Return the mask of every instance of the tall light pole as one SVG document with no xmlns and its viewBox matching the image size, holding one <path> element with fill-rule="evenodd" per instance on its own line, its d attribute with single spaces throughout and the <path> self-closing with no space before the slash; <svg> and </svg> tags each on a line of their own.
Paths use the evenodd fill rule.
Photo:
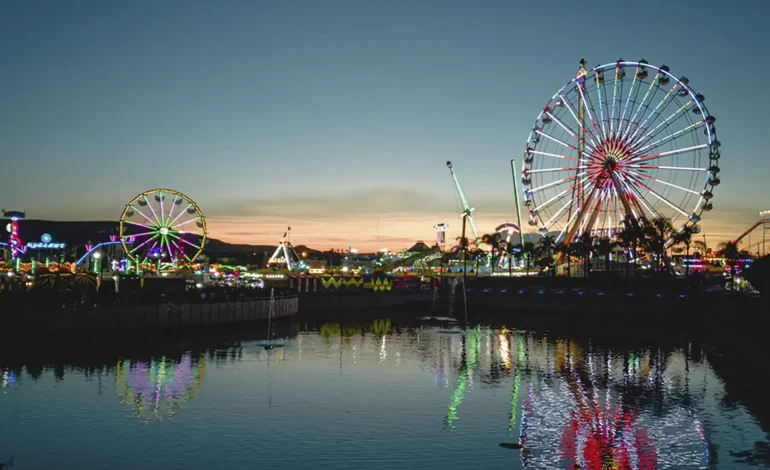
<svg viewBox="0 0 770 470">
<path fill-rule="evenodd" d="M 511 166 L 513 186 L 514 198 L 516 209 L 517 223 L 519 227 L 519 238 L 520 244 L 523 248 L 524 244 L 523 228 L 521 220 L 521 213 L 520 206 L 519 193 L 517 183 L 517 175 L 516 171 L 515 160 L 511 158 Z"/>
</svg>

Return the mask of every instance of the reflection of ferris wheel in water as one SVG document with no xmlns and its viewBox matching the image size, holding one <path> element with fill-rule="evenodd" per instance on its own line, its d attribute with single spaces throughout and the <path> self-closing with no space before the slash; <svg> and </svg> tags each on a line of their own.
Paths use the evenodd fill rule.
<svg viewBox="0 0 770 470">
<path fill-rule="evenodd" d="M 669 218 L 676 229 L 681 230 L 700 221 L 701 212 L 712 210 L 713 187 L 719 184 L 720 143 L 716 139 L 714 120 L 703 104 L 704 97 L 692 89 L 687 78 L 673 76 L 665 65 L 658 67 L 642 62 L 620 61 L 587 69 L 583 60 L 577 75 L 553 95 L 541 112 L 529 136 L 524 158 L 523 184 L 530 225 L 537 226 L 541 233 L 558 232 L 557 241 L 570 242 L 585 233 L 608 237 L 619 230 L 626 215 L 637 219 Z"/>
<path fill-rule="evenodd" d="M 182 193 L 167 189 L 155 189 L 139 194 L 126 205 L 120 220 L 120 238 L 126 253 L 134 262 L 141 263 L 148 261 L 172 263 L 179 261 L 193 262 L 202 252 L 207 239 L 206 223 L 205 218 L 196 203 Z"/>
<path fill-rule="evenodd" d="M 116 390 L 122 401 L 136 409 L 142 419 L 160 419 L 173 414 L 174 410 L 185 407 L 190 400 L 196 397 L 202 388 L 205 372 L 205 357 L 193 358 L 189 353 L 185 353 L 178 361 L 165 358 L 153 359 L 148 362 L 124 360 L 118 362 L 115 370 L 116 384 Z"/>
</svg>

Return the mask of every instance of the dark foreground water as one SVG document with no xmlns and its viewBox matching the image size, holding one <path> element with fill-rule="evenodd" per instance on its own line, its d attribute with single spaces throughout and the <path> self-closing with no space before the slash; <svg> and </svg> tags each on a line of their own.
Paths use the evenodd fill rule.
<svg viewBox="0 0 770 470">
<path fill-rule="evenodd" d="M 528 332 L 483 326 L 462 333 L 427 327 L 396 328 L 388 319 L 360 326 L 323 325 L 315 331 L 301 331 L 279 348 L 267 350 L 258 341 L 240 341 L 225 347 L 210 347 L 161 355 L 146 347 L 140 355 L 91 351 L 69 362 L 53 350 L 48 359 L 0 358 L 0 463 L 13 456 L 13 469 L 182 469 L 331 468 L 370 469 L 529 468 L 638 469 L 753 468 L 767 466 L 767 438 L 753 412 L 728 392 L 703 351 L 686 344 L 680 349 L 655 345 L 635 350 L 611 350 L 586 342 L 536 337 Z M 500 447 L 501 443 L 523 445 L 522 450 Z"/>
</svg>

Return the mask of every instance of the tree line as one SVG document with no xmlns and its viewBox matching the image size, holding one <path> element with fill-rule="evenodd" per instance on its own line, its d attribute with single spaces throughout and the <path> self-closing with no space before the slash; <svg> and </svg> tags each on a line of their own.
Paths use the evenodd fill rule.
<svg viewBox="0 0 770 470">
<path fill-rule="evenodd" d="M 458 244 L 446 256 L 446 260 L 453 259 L 466 250 L 477 270 L 479 259 L 486 255 L 491 256 L 493 274 L 496 268 L 495 260 L 503 256 L 510 256 L 517 261 L 523 261 L 528 274 L 534 267 L 544 270 L 552 270 L 557 261 L 567 264 L 568 276 L 572 271 L 572 265 L 574 257 L 583 264 L 585 277 L 589 275 L 592 255 L 604 261 L 606 272 L 611 270 L 611 254 L 618 248 L 623 248 L 626 267 L 626 275 L 635 274 L 640 257 L 646 258 L 650 266 L 658 273 L 668 272 L 671 268 L 668 258 L 668 251 L 684 253 L 685 259 L 690 258 L 691 251 L 702 256 L 711 251 L 703 240 L 694 239 L 700 231 L 698 224 L 688 224 L 678 231 L 674 228 L 670 219 L 661 217 L 650 219 L 628 215 L 621 221 L 621 227 L 609 237 L 599 237 L 587 232 L 581 234 L 568 241 L 563 241 L 549 234 L 542 236 L 537 244 L 531 242 L 513 243 L 506 240 L 508 234 L 500 232 L 482 235 L 479 241 L 461 237 L 457 238 Z M 719 248 L 721 255 L 731 261 L 750 257 L 748 252 L 740 251 L 730 242 L 723 242 Z M 689 275 L 690 263 L 685 264 L 686 275 Z M 486 252 L 480 245 L 487 245 L 490 249 Z M 730 263 L 732 271 L 735 263 Z"/>
</svg>

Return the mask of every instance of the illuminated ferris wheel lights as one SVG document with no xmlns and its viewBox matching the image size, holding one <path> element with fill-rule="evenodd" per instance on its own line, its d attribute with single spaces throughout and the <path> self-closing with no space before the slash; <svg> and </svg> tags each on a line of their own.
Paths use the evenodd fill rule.
<svg viewBox="0 0 770 470">
<path fill-rule="evenodd" d="M 156 189 L 137 195 L 126 207 L 120 221 L 120 236 L 126 252 L 131 259 L 139 264 L 148 258 L 152 259 L 173 261 L 179 259 L 185 259 L 191 262 L 201 254 L 206 238 L 206 230 L 205 219 L 195 203 L 184 195 L 175 191 L 164 189 Z M 176 241 L 192 246 L 198 250 L 190 258 Z M 175 208 L 184 202 L 188 203 L 186 210 L 175 212 Z M 125 246 L 126 240 L 134 240 L 134 245 L 130 250 Z M 200 246 L 186 239 L 186 237 L 202 240 Z M 196 217 L 179 221 L 185 213 Z M 137 206 L 148 209 L 151 216 L 135 207 Z M 165 204 L 168 195 L 174 195 L 170 204 Z M 140 221 L 130 219 L 141 215 Z"/>
<path fill-rule="evenodd" d="M 549 217 L 544 228 L 568 230 L 570 241 L 577 230 L 581 233 L 590 225 L 596 229 L 601 224 L 610 225 L 628 215 L 650 217 L 664 215 L 667 208 L 693 222 L 692 212 L 684 209 L 696 196 L 695 214 L 711 205 L 700 196 L 705 188 L 696 188 L 692 172 L 705 171 L 710 175 L 706 183 L 712 187 L 719 182 L 712 162 L 719 158 L 719 145 L 715 138 L 714 119 L 703 107 L 704 96 L 691 91 L 688 80 L 674 77 L 667 66 L 649 66 L 646 61 L 620 62 L 594 67 L 593 73 L 595 80 L 586 83 L 584 61 L 577 76 L 554 95 L 537 118 L 545 124 L 556 123 L 546 132 L 535 125 L 526 149 L 522 182 L 525 187 L 526 205 L 530 211 L 530 223 L 536 224 L 539 217 Z M 564 160 L 577 159 L 581 164 L 561 168 L 541 156 Z M 571 196 L 556 188 L 568 181 L 584 177 L 585 181 L 573 184 Z M 624 67 L 636 67 L 634 81 L 623 85 Z M 602 80 L 604 70 L 615 68 L 614 81 Z M 566 198 L 568 203 L 555 211 L 549 208 L 554 202 Z M 699 133 L 692 132 L 703 126 L 707 142 L 697 143 Z M 694 122 L 687 111 L 693 109 L 706 118 Z M 692 136 L 694 146 L 677 145 L 687 136 Z M 565 178 L 556 174 L 566 171 L 576 171 L 579 175 Z M 689 154 L 690 165 L 680 165 L 680 155 Z M 641 164 L 651 160 L 666 160 L 660 165 Z M 570 94 L 577 105 L 578 115 L 570 104 Z M 671 86 L 658 93 L 658 89 L 671 82 Z M 592 99 L 591 93 L 596 93 L 597 100 Z M 556 152 L 549 149 L 554 146 L 559 147 Z M 678 98 L 687 98 L 684 104 Z M 649 75 L 648 69 L 657 71 Z M 666 112 L 673 105 L 675 110 Z M 645 198 L 652 198 L 652 205 Z"/>
</svg>

